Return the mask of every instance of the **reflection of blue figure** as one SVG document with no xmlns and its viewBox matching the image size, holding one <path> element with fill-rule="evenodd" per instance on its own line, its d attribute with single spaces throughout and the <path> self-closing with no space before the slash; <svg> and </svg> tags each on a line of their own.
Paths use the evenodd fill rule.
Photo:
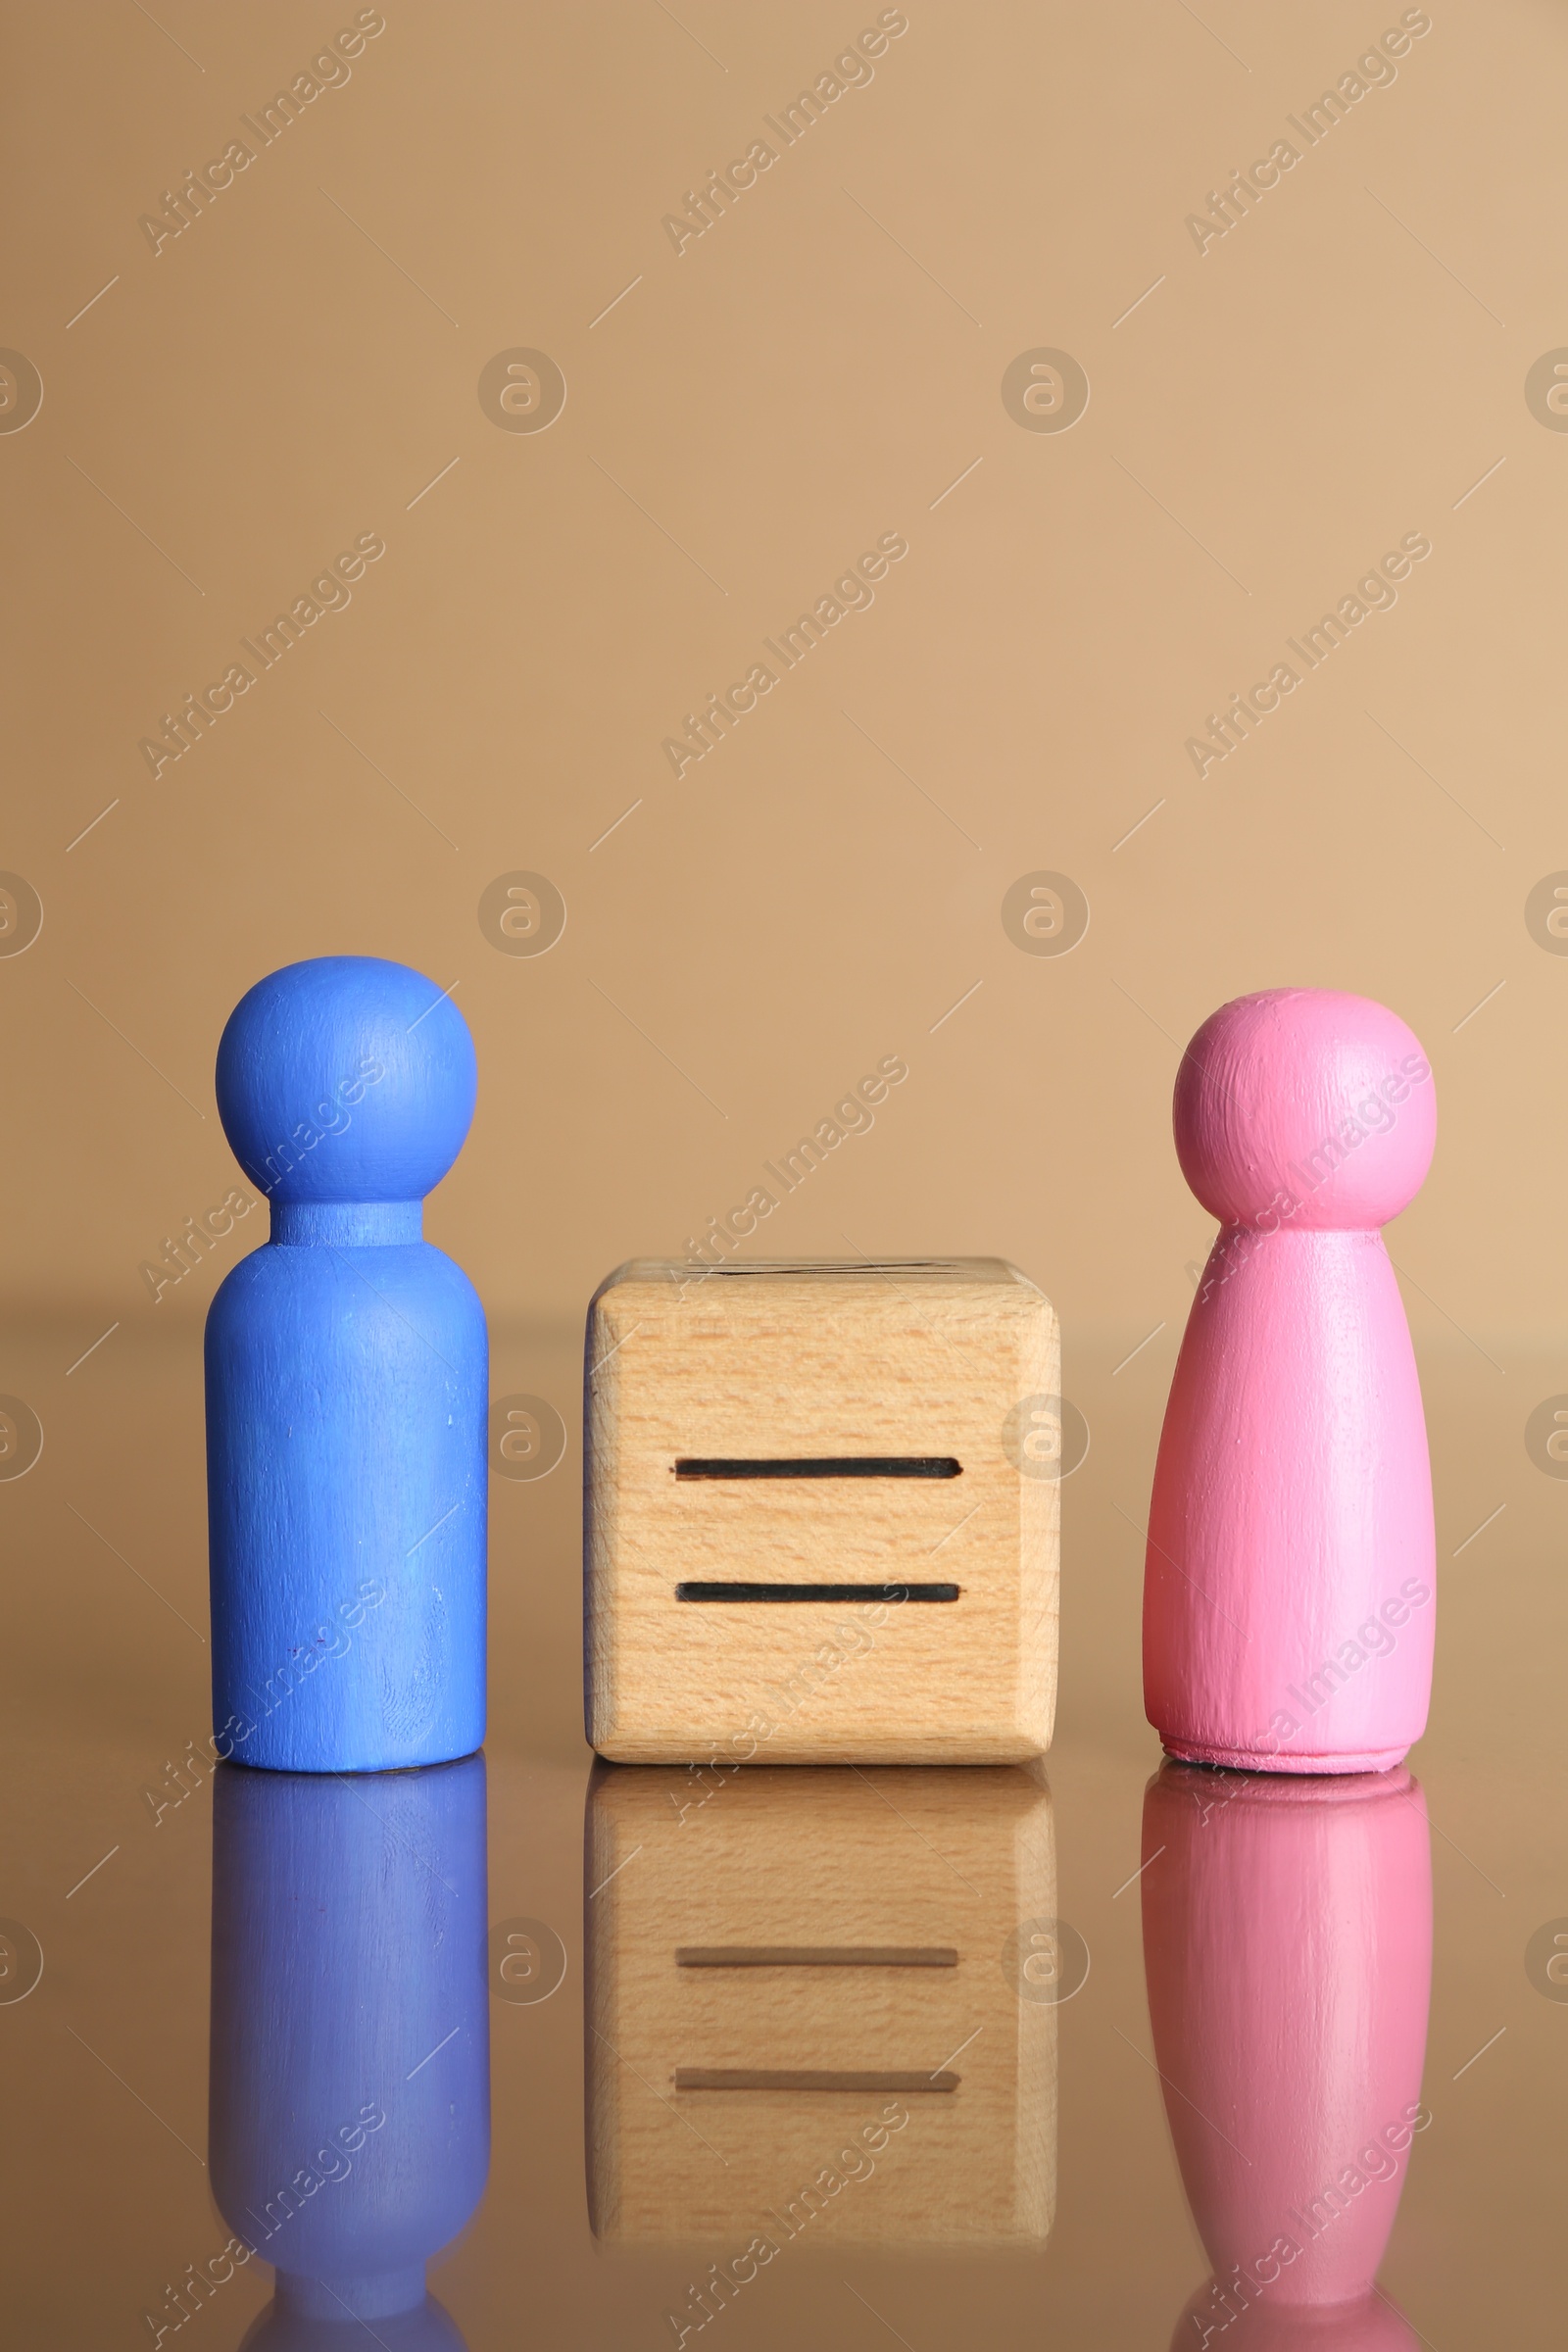
<svg viewBox="0 0 1568 2352">
<path fill-rule="evenodd" d="M 210 2147 L 212 2185 L 229 2229 L 276 2271 L 275 2299 L 244 2342 L 254 2352 L 320 2352 L 378 2340 L 391 2352 L 461 2352 L 462 2338 L 448 2315 L 425 2294 L 424 2263 L 466 2224 L 484 2187 L 490 2147 L 485 1764 L 477 1757 L 414 1773 L 348 1779 L 258 1773 L 227 1766 L 216 1774 Z"/>
<path fill-rule="evenodd" d="M 475 1051 L 462 1015 L 423 974 L 376 957 L 330 956 L 293 964 L 256 984 L 230 1015 L 218 1052 L 217 1096 L 225 1133 L 248 1177 L 271 1201 L 271 1240 L 233 1267 L 214 1298 L 205 1329 L 215 1729 L 220 1754 L 287 1771 L 365 1771 L 431 1764 L 474 1752 L 484 1739 L 487 1343 L 483 1308 L 465 1273 L 421 1235 L 421 1202 L 456 1159 L 474 1110 Z"/>
</svg>

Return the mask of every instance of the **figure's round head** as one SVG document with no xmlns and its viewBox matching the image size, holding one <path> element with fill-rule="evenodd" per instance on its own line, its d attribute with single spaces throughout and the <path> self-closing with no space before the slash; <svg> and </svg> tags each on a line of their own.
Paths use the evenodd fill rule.
<svg viewBox="0 0 1568 2352">
<path fill-rule="evenodd" d="M 256 984 L 240 1001 L 225 1025 L 217 1057 L 217 1102 L 226 1136 L 249 1179 L 274 1201 L 391 1202 L 423 1199 L 453 1164 L 468 1130 L 475 1102 L 477 1062 L 464 1016 L 430 979 L 403 964 L 370 956 L 326 956 L 287 965 Z"/>
<path fill-rule="evenodd" d="M 1178 1071 L 1174 1097 L 1175 1143 L 1182 1169 L 1197 1198 L 1222 1222 L 1270 1227 L 1283 1220 L 1296 1228 L 1371 1229 L 1390 1221 L 1415 1197 L 1430 1164 L 1436 1134 L 1435 1088 L 1431 1068 L 1414 1034 L 1394 1012 L 1372 1000 L 1325 990 L 1275 990 L 1235 1000 L 1214 1012 L 1194 1035 Z"/>
</svg>

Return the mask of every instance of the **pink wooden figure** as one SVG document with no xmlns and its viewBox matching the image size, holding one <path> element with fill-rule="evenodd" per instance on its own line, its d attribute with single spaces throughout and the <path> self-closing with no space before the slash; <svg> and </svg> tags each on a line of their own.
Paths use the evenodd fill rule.
<svg viewBox="0 0 1568 2352">
<path fill-rule="evenodd" d="M 1332 991 L 1277 990 L 1236 1000 L 1212 1014 L 1190 1043 L 1175 1083 L 1174 1123 L 1178 1158 L 1193 1192 L 1222 1223 L 1193 1304 L 1168 1401 L 1154 1475 L 1145 1579 L 1144 1662 L 1146 1712 L 1170 1753 L 1199 1762 L 1293 1773 L 1383 1771 L 1398 1763 L 1426 1726 L 1433 1653 L 1435 1551 L 1429 1458 L 1419 1384 L 1403 1306 L 1379 1229 L 1414 1198 L 1432 1158 L 1436 1118 L 1433 1072 L 1409 1027 L 1377 1002 Z"/>
<path fill-rule="evenodd" d="M 1415 2352 L 1415 2333 L 1373 2282 L 1395 2221 L 1414 2140 L 1432 2120 L 1421 2099 L 1431 1977 L 1432 1920 L 1430 1838 L 1423 1794 L 1406 1770 L 1327 1779 L 1232 1778 L 1167 1762 L 1145 1793 L 1142 1891 L 1145 1962 L 1154 2056 L 1185 2191 L 1214 2274 L 1188 2302 L 1171 2342 L 1178 2352 Z"/>
</svg>

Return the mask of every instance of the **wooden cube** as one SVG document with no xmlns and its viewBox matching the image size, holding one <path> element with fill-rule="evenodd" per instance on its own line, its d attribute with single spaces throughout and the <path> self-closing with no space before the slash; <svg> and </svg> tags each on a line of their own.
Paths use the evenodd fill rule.
<svg viewBox="0 0 1568 2352">
<path fill-rule="evenodd" d="M 688 1264 L 637 1259 L 609 1277 L 589 1306 L 586 1353 L 586 1702 L 588 1739 L 603 1755 L 621 1761 L 1008 1763 L 1039 1755 L 1050 1745 L 1055 1691 L 1060 1428 L 1058 1323 L 1051 1301 L 1016 1269 L 995 1258 L 903 1262 L 737 1263 L 699 1274 Z"/>
<path fill-rule="evenodd" d="M 1056 2146 L 1056 2012 L 1008 1959 L 1024 1930 L 1054 1924 L 1055 1873 L 1051 1794 L 1039 1770 L 624 1770 L 599 1766 L 590 1785 L 585 1841 L 587 2152 L 591 2226 L 601 2239 L 642 2243 L 695 2238 L 884 2244 L 1043 2245 L 1053 2224 Z"/>
</svg>

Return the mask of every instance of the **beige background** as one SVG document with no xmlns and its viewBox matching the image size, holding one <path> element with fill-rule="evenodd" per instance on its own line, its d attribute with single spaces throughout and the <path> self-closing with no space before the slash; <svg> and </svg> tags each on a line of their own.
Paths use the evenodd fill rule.
<svg viewBox="0 0 1568 2352">
<path fill-rule="evenodd" d="M 137 223 L 356 13 L 169 4 L 15 13 L 10 32 L 8 341 L 42 371 L 42 412 L 0 447 L 10 509 L 7 599 L 16 671 L 2 855 L 43 897 L 42 936 L 0 971 L 6 1061 L 5 1288 L 17 1304 L 69 1303 L 82 1333 L 197 1318 L 242 1238 L 154 1309 L 136 1267 L 233 1181 L 210 1076 L 227 1009 L 270 967 L 326 951 L 385 953 L 454 984 L 482 1058 L 479 1115 L 428 1224 L 469 1268 L 495 1317 L 573 1322 L 602 1273 L 633 1251 L 678 1251 L 885 1054 L 906 1055 L 910 1080 L 764 1230 L 769 1248 L 1008 1253 L 1058 1300 L 1067 1336 L 1176 1336 L 1208 1231 L 1169 1150 L 1168 1097 L 1179 1044 L 1227 996 L 1297 981 L 1374 993 L 1412 1021 L 1438 1069 L 1443 1134 L 1432 1178 L 1395 1239 L 1421 1331 L 1547 1339 L 1562 1288 L 1560 1019 L 1568 968 L 1525 931 L 1527 890 L 1567 860 L 1557 671 L 1568 443 L 1526 410 L 1526 368 L 1568 335 L 1559 270 L 1568 181 L 1558 131 L 1568 25 L 1551 6 L 1436 7 L 1431 30 L 1236 230 L 1199 255 L 1184 218 L 1361 55 L 1397 8 L 933 6 L 711 231 L 677 255 L 660 221 L 838 54 L 874 9 L 396 7 L 352 72 L 156 257 Z M 887 529 L 911 552 L 717 752 L 674 780 L 660 743 Z M 136 744 L 365 529 L 388 545 L 353 595 L 156 783 Z M 1244 749 L 1198 780 L 1183 743 L 1408 531 L 1435 552 Z M 1008 883 L 1037 867 L 1067 871 L 1092 904 L 1088 937 L 1061 960 L 1019 954 L 998 915 Z M 496 953 L 475 915 L 484 885 L 515 867 L 545 872 L 567 901 L 565 936 L 538 960 Z M 1070 433 L 1024 432 L 1002 406 L 1003 369 L 1037 345 L 1072 352 L 1093 394 Z M 500 431 L 475 394 L 485 362 L 519 344 L 558 361 L 569 398 L 547 433 Z"/>
</svg>

